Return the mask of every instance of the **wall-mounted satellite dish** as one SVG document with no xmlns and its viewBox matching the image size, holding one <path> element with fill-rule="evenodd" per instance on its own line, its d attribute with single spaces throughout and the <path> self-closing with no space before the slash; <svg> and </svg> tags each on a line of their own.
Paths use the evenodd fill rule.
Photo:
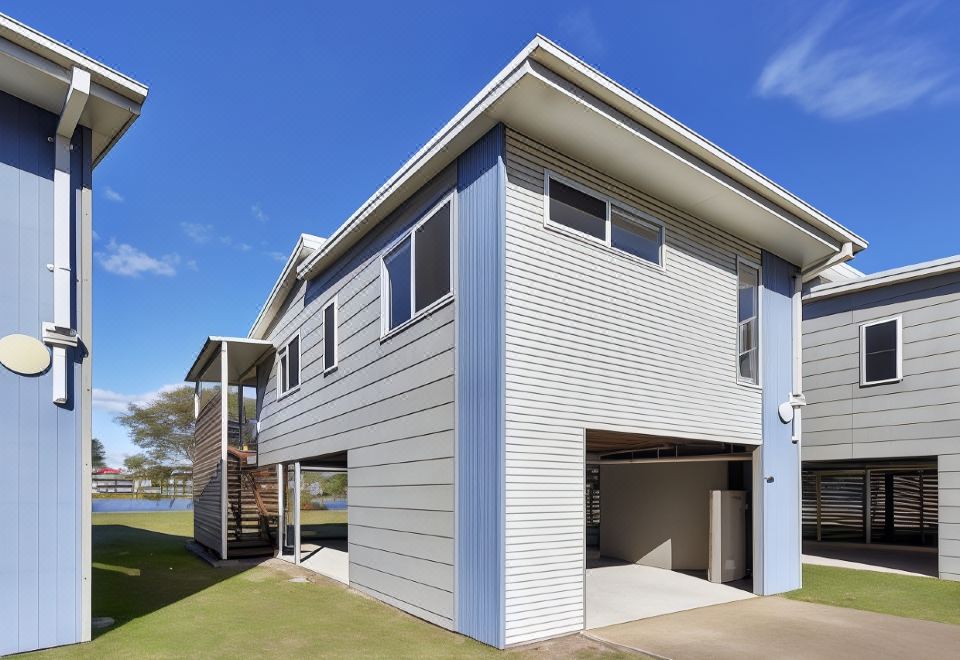
<svg viewBox="0 0 960 660">
<path fill-rule="evenodd" d="M 45 372 L 50 364 L 50 354 L 48 348 L 36 338 L 21 334 L 12 334 L 0 338 L 0 364 L 13 372 L 23 375 L 36 375 Z"/>
<path fill-rule="evenodd" d="M 779 416 L 783 423 L 789 423 L 793 420 L 794 416 L 794 408 L 790 402 L 784 402 L 779 405 L 778 410 Z"/>
</svg>

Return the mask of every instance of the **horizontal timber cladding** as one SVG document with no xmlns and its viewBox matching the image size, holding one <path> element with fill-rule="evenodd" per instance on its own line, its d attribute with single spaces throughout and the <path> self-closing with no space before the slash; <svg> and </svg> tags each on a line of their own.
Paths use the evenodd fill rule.
<svg viewBox="0 0 960 660">
<path fill-rule="evenodd" d="M 808 404 L 803 414 L 804 460 L 931 456 L 958 451 L 960 421 L 960 274 L 954 273 L 804 303 L 804 391 Z M 860 387 L 859 324 L 900 315 L 902 319 L 903 378 L 900 382 Z"/>
<path fill-rule="evenodd" d="M 938 463 L 939 498 L 938 525 L 939 570 L 941 578 L 960 581 L 960 453 L 939 456 Z"/>
<path fill-rule="evenodd" d="M 736 383 L 737 256 L 760 262 L 758 248 L 570 159 L 509 129 L 506 148 L 506 639 L 508 645 L 583 628 L 584 428 L 594 428 L 694 438 L 761 442 L 761 392 Z M 604 247 L 543 227 L 545 168 L 654 216 L 666 225 L 665 269 L 647 266 Z"/>
<path fill-rule="evenodd" d="M 454 624 L 454 369 L 455 303 L 449 303 L 387 338 L 381 339 L 380 258 L 384 251 L 456 185 L 456 168 L 451 166 L 418 192 L 319 277 L 294 288 L 267 336 L 278 347 L 300 331 L 301 357 L 301 388 L 277 400 L 275 364 L 268 361 L 258 366 L 259 460 L 261 465 L 305 459 L 347 450 L 350 509 L 349 531 L 350 585 L 418 616 L 451 629 Z M 322 307 L 336 295 L 338 307 L 338 364 L 335 370 L 323 373 L 324 336 Z"/>
<path fill-rule="evenodd" d="M 222 455 L 221 394 L 218 388 L 200 411 L 196 421 L 195 430 L 193 476 L 194 522 L 194 537 L 198 542 L 220 554 L 222 546 Z"/>
</svg>

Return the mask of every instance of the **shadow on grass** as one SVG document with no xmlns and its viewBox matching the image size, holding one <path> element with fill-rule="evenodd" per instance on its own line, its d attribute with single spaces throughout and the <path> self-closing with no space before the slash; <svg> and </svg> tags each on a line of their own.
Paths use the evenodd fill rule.
<svg viewBox="0 0 960 660">
<path fill-rule="evenodd" d="M 107 524 L 93 526 L 92 613 L 94 617 L 112 617 L 116 624 L 104 630 L 93 630 L 94 637 L 121 626 L 125 623 L 187 598 L 210 587 L 245 571 L 248 567 L 214 568 L 191 553 L 185 547 L 188 537 L 127 526 Z"/>
</svg>

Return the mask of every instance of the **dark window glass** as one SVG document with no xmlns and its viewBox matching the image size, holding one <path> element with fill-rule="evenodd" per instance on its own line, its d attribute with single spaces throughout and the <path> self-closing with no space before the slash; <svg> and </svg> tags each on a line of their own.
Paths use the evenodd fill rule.
<svg viewBox="0 0 960 660">
<path fill-rule="evenodd" d="M 288 371 L 286 354 L 280 357 L 280 373 L 278 374 L 279 386 L 279 390 L 281 395 L 289 389 L 288 380 Z"/>
<path fill-rule="evenodd" d="M 288 389 L 296 388 L 299 384 L 300 372 L 299 358 L 300 360 L 299 349 L 299 337 L 294 337 L 288 345 L 287 357 L 289 368 Z"/>
<path fill-rule="evenodd" d="M 892 320 L 885 322 L 864 327 L 864 366 L 865 370 L 864 379 L 867 383 L 894 379 L 898 377 L 898 360 L 897 321 Z"/>
<path fill-rule="evenodd" d="M 418 312 L 449 293 L 450 286 L 450 205 L 448 202 L 417 229 L 415 237 L 415 295 L 416 311 Z"/>
<path fill-rule="evenodd" d="M 738 267 L 738 374 L 740 379 L 756 384 L 759 382 L 758 365 L 759 347 L 758 324 L 759 298 L 759 271 L 755 268 L 741 263 Z"/>
<path fill-rule="evenodd" d="M 324 310 L 324 316 L 323 320 L 324 330 L 324 370 L 329 369 L 336 365 L 337 361 L 336 330 L 336 313 L 335 304 L 330 304 Z"/>
<path fill-rule="evenodd" d="M 661 233 L 658 227 L 649 226 L 635 220 L 615 207 L 611 211 L 611 246 L 656 264 L 660 264 L 660 249 Z"/>
<path fill-rule="evenodd" d="M 393 329 L 411 318 L 411 243 L 408 237 L 396 247 L 384 260 L 387 273 L 388 317 L 388 328 Z"/>
<path fill-rule="evenodd" d="M 550 209 L 549 213 L 550 220 L 602 240 L 606 240 L 606 202 L 564 184 L 556 180 L 550 179 L 549 184 Z"/>
</svg>

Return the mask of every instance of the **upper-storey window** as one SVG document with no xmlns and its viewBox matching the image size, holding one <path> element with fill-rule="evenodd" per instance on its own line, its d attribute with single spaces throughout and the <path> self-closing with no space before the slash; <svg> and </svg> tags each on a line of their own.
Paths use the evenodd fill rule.
<svg viewBox="0 0 960 660">
<path fill-rule="evenodd" d="M 300 337 L 298 332 L 283 346 L 279 350 L 277 354 L 278 367 L 277 374 L 277 388 L 278 398 L 297 389 L 300 384 Z"/>
<path fill-rule="evenodd" d="M 902 379 L 902 317 L 896 317 L 860 324 L 860 363 L 861 385 L 870 385 L 894 382 Z"/>
<path fill-rule="evenodd" d="M 759 311 L 760 269 L 755 265 L 738 259 L 737 267 L 738 273 L 738 323 L 737 346 L 738 358 L 737 365 L 739 381 L 748 384 L 759 385 Z"/>
<path fill-rule="evenodd" d="M 453 199 L 449 197 L 432 210 L 386 253 L 382 261 L 382 330 L 384 335 L 446 300 L 451 295 L 451 226 Z"/>
<path fill-rule="evenodd" d="M 331 371 L 336 368 L 338 361 L 338 322 L 337 299 L 335 297 L 324 306 L 322 311 L 323 317 L 322 322 L 323 326 L 324 346 L 323 359 L 324 373 Z"/>
<path fill-rule="evenodd" d="M 545 176 L 546 204 L 545 223 L 550 226 L 574 231 L 607 246 L 659 266 L 663 265 L 664 228 L 660 222 L 650 216 L 570 181 L 548 172 Z"/>
</svg>

